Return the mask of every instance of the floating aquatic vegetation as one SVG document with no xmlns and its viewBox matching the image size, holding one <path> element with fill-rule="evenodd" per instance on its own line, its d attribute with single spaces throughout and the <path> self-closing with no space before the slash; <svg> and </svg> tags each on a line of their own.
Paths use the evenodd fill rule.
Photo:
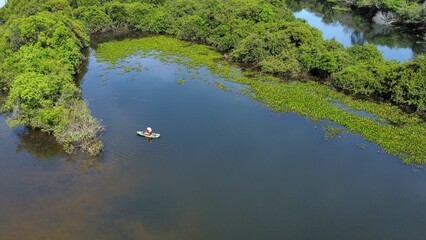
<svg viewBox="0 0 426 240">
<path fill-rule="evenodd" d="M 228 92 L 232 91 L 221 82 L 216 81 L 215 84 L 215 86 L 222 90 L 223 91 Z"/>
<path fill-rule="evenodd" d="M 187 79 L 185 78 L 181 78 L 177 80 L 177 83 L 181 85 L 187 81 Z"/>
</svg>

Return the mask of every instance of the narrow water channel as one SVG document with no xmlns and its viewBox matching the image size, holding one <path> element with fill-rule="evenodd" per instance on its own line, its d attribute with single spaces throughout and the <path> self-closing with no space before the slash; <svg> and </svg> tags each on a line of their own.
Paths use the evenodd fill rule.
<svg viewBox="0 0 426 240">
<path fill-rule="evenodd" d="M 426 39 L 419 35 L 405 33 L 399 28 L 391 26 L 386 26 L 374 24 L 369 22 L 365 19 L 350 12 L 344 11 L 332 10 L 333 14 L 328 13 L 328 15 L 319 11 L 321 8 L 314 8 L 318 11 L 314 11 L 309 8 L 309 4 L 301 3 L 294 11 L 294 15 L 298 18 L 303 19 L 312 26 L 319 29 L 323 34 L 324 39 L 335 39 L 346 47 L 349 47 L 356 44 L 361 45 L 368 43 L 374 44 L 383 54 L 384 58 L 390 60 L 405 61 L 411 59 L 417 55 L 426 53 Z"/>
<path fill-rule="evenodd" d="M 89 159 L 83 156 L 66 156 L 48 136 L 24 128 L 8 129 L 3 115 L 0 119 L 0 207 L 0 239 L 231 239 L 423 239 L 426 234 L 426 175 L 425 170 L 402 164 L 400 160 L 385 153 L 377 146 L 356 135 L 346 134 L 328 140 L 324 140 L 324 131 L 319 124 L 293 113 L 277 114 L 247 96 L 239 93 L 244 86 L 227 82 L 212 75 L 205 67 L 195 71 L 175 63 L 166 63 L 152 57 L 136 55 L 127 57 L 114 66 L 98 60 L 93 49 L 89 56 L 88 68 L 81 84 L 84 99 L 88 101 L 94 116 L 102 119 L 107 130 L 103 136 L 105 151 L 100 159 Z M 135 132 L 148 126 L 162 134 L 162 138 L 152 141 L 138 137 Z M 222 91 L 214 82 L 221 82 L 232 91 Z M 178 79 L 186 79 L 181 85 Z"/>
</svg>

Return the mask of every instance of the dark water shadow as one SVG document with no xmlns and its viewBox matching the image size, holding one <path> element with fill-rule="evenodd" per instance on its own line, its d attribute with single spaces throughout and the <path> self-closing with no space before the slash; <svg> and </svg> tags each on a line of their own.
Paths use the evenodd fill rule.
<svg viewBox="0 0 426 240">
<path fill-rule="evenodd" d="M 102 156 L 97 156 L 93 157 L 86 153 L 79 152 L 70 154 L 66 153 L 63 148 L 56 140 L 54 136 L 48 133 L 39 130 L 26 128 L 27 127 L 20 126 L 13 130 L 19 138 L 19 142 L 17 142 L 16 147 L 16 153 L 26 152 L 33 156 L 38 160 L 45 161 L 49 161 L 57 159 L 61 159 L 67 161 L 71 161 L 75 163 L 80 172 L 87 172 L 91 170 L 101 170 L 103 167 Z"/>
<path fill-rule="evenodd" d="M 43 132 L 39 130 L 33 130 L 21 127 L 22 128 L 15 129 L 15 132 L 18 132 L 18 135 L 20 142 L 17 143 L 16 151 L 17 153 L 22 152 L 27 152 L 34 156 L 39 160 L 49 160 L 59 156 L 65 156 L 65 152 L 64 152 L 62 147 L 56 140 L 53 136 L 47 133 Z"/>
<path fill-rule="evenodd" d="M 92 34 L 90 37 L 91 40 L 90 47 L 94 49 L 97 49 L 98 45 L 105 42 L 113 41 L 117 41 L 129 39 L 136 39 L 144 37 L 154 36 L 157 34 L 153 34 L 125 28 L 120 28 L 122 29 L 115 29 L 115 30 L 102 33 Z"/>
</svg>

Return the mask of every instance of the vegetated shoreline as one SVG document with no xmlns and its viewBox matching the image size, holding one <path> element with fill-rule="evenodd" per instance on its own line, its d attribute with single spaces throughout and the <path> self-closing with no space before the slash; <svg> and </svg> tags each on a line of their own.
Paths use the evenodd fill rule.
<svg viewBox="0 0 426 240">
<path fill-rule="evenodd" d="M 78 72 L 83 56 L 81 50 L 87 47 L 90 41 L 87 34 L 112 30 L 125 26 L 139 31 L 172 35 L 180 39 L 195 41 L 212 46 L 218 51 L 226 53 L 233 61 L 251 66 L 264 73 L 279 76 L 299 76 L 308 73 L 331 85 L 356 95 L 367 96 L 378 96 L 397 104 L 406 106 L 421 114 L 426 110 L 426 84 L 424 80 L 426 69 L 426 56 L 420 56 L 403 64 L 384 60 L 379 51 L 372 45 L 356 46 L 346 49 L 336 41 L 323 41 L 320 31 L 295 18 L 287 8 L 282 0 L 247 1 L 237 0 L 210 0 L 201 2 L 192 0 L 173 1 L 169 0 L 145 1 L 129 0 L 123 3 L 117 1 L 39 0 L 24 3 L 17 0 L 10 0 L 6 6 L 0 10 L 0 50 L 3 54 L 0 58 L 0 86 L 3 91 L 9 92 L 4 108 L 13 113 L 8 122 L 11 126 L 22 124 L 52 132 L 60 143 L 69 151 L 79 148 L 95 155 L 100 153 L 103 146 L 99 138 L 102 128 L 98 120 L 93 118 L 87 106 L 81 99 L 81 90 L 71 83 L 72 79 Z M 411 122 L 418 122 L 414 116 Z"/>
</svg>

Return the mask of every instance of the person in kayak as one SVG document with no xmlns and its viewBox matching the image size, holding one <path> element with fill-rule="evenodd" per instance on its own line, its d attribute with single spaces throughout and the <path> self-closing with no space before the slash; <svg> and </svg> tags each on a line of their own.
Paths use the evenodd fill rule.
<svg viewBox="0 0 426 240">
<path fill-rule="evenodd" d="M 150 136 L 152 133 L 152 129 L 149 127 L 148 126 L 144 133 L 145 134 Z"/>
</svg>

